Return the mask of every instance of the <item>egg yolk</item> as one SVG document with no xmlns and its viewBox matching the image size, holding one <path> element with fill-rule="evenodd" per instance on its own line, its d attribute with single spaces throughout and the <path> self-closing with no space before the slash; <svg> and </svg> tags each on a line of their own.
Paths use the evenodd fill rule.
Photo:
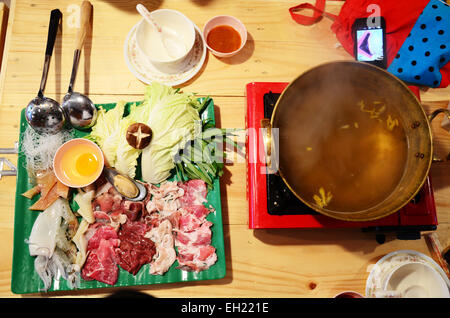
<svg viewBox="0 0 450 318">
<path fill-rule="evenodd" d="M 75 163 L 75 167 L 78 173 L 83 176 L 87 176 L 91 175 L 97 171 L 98 165 L 98 161 L 95 155 L 91 153 L 83 153 L 77 158 Z"/>
</svg>

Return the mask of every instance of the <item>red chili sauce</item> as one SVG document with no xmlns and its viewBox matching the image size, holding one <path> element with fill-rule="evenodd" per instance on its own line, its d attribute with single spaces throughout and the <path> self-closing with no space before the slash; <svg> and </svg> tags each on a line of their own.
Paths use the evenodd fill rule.
<svg viewBox="0 0 450 318">
<path fill-rule="evenodd" d="M 207 43 L 209 47 L 216 51 L 224 53 L 229 53 L 237 50 L 241 45 L 241 38 L 240 33 L 230 26 L 226 25 L 220 25 L 211 29 L 207 36 Z"/>
</svg>

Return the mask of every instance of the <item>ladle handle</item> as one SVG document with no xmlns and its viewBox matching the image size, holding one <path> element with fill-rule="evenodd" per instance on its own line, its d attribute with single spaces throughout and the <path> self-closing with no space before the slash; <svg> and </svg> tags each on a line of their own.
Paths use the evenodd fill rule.
<svg viewBox="0 0 450 318">
<path fill-rule="evenodd" d="M 75 49 L 80 51 L 82 47 L 90 24 L 91 15 L 92 11 L 92 4 L 88 1 L 83 1 L 81 5 L 80 18 L 80 28 L 78 31 L 76 39 L 76 44 Z"/>
<path fill-rule="evenodd" d="M 75 47 L 72 70 L 70 80 L 68 91 L 70 93 L 72 93 L 77 73 L 80 56 L 81 52 L 88 29 L 90 25 L 90 21 L 92 9 L 92 4 L 88 1 L 83 1 L 81 5 L 80 20 L 80 28 L 77 33 Z"/>
<path fill-rule="evenodd" d="M 58 30 L 59 25 L 62 15 L 62 14 L 59 9 L 55 9 L 51 11 L 48 33 L 46 51 L 46 55 L 51 56 L 53 51 L 54 46 Z"/>
<path fill-rule="evenodd" d="M 269 119 L 265 118 L 260 121 L 262 132 L 262 138 L 266 170 L 268 174 L 274 174 L 278 172 L 278 149 L 276 148 L 278 144 L 278 135 L 274 129 L 272 129 L 271 124 Z"/>
<path fill-rule="evenodd" d="M 54 46 L 62 14 L 59 9 L 55 9 L 51 11 L 48 32 L 47 43 L 44 62 L 43 71 L 38 96 L 42 98 L 44 89 L 46 84 L 49 66 Z"/>
</svg>

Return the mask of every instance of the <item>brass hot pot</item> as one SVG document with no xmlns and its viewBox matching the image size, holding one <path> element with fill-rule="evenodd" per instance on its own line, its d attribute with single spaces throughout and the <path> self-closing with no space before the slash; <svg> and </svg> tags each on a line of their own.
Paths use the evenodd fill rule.
<svg viewBox="0 0 450 318">
<path fill-rule="evenodd" d="M 349 221 L 366 221 L 379 219 L 395 212 L 412 200 L 426 180 L 433 158 L 433 146 L 430 122 L 438 113 L 445 113 L 450 119 L 450 112 L 445 109 L 440 109 L 427 116 L 417 98 L 403 82 L 383 69 L 364 63 L 348 61 L 341 61 L 323 64 L 304 73 L 289 84 L 276 103 L 271 119 L 264 119 L 261 124 L 267 128 L 265 138 L 269 171 L 278 172 L 292 192 L 308 206 L 320 213 L 338 219 Z"/>
</svg>

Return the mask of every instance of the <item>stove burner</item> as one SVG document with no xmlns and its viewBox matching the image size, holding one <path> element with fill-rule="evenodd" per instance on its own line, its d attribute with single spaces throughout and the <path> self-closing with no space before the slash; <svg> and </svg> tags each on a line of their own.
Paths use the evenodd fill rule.
<svg viewBox="0 0 450 318">
<path fill-rule="evenodd" d="M 290 190 L 279 175 L 271 174 L 267 174 L 267 206 L 269 214 L 278 215 L 314 215 L 319 213 L 310 208 L 297 198 Z"/>
</svg>

